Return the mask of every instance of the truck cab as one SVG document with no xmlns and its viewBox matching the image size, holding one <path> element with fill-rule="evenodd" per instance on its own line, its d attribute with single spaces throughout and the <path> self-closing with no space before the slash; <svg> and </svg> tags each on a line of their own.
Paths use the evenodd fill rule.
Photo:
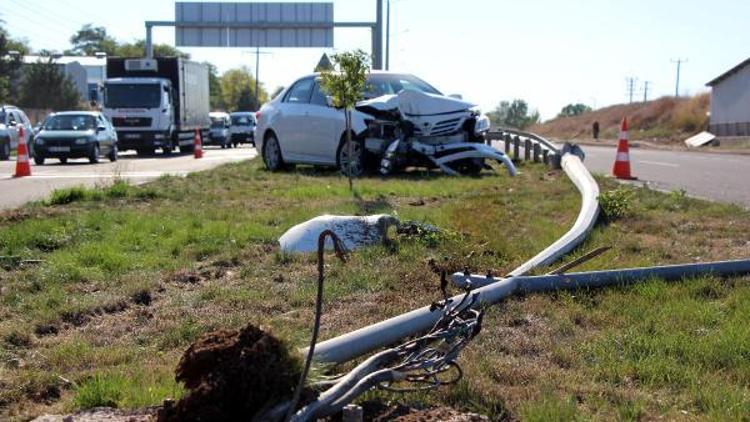
<svg viewBox="0 0 750 422">
<path fill-rule="evenodd" d="M 103 86 L 103 112 L 116 129 L 121 150 L 135 150 L 140 154 L 150 154 L 160 148 L 166 155 L 179 146 L 181 152 L 193 152 L 195 132 L 207 133 L 210 125 L 209 110 L 208 68 L 205 64 L 193 62 L 177 57 L 139 58 L 129 58 L 107 57 L 107 73 L 108 77 Z"/>
<path fill-rule="evenodd" d="M 175 148 L 173 119 L 174 107 L 172 99 L 172 85 L 168 79 L 158 78 L 114 78 L 107 80 L 104 86 L 104 106 L 103 111 L 105 115 L 116 129 L 121 149 L 135 149 L 139 154 L 153 153 L 156 148 L 161 148 L 167 154 Z"/>
</svg>

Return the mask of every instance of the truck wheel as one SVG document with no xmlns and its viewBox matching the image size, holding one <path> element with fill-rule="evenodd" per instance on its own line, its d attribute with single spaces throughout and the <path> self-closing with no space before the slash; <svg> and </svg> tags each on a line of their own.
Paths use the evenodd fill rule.
<svg viewBox="0 0 750 422">
<path fill-rule="evenodd" d="M 112 149 L 111 149 L 109 154 L 108 155 L 109 160 L 112 162 L 113 162 L 117 161 L 118 157 L 118 148 L 116 144 L 113 144 Z"/>
<path fill-rule="evenodd" d="M 100 148 L 98 144 L 94 144 L 91 150 L 88 158 L 89 158 L 90 163 L 95 164 L 99 162 Z"/>
<path fill-rule="evenodd" d="M 68 158 L 66 157 L 60 157 L 59 160 L 61 164 L 66 164 L 68 160 Z"/>
<path fill-rule="evenodd" d="M 4 161 L 9 159 L 11 150 L 10 149 L 10 144 L 11 143 L 7 142 L 5 144 L 4 142 L 0 148 L 0 160 Z"/>
<path fill-rule="evenodd" d="M 262 154 L 264 163 L 267 169 L 271 171 L 277 171 L 284 168 L 284 162 L 279 142 L 274 134 L 269 134 L 263 146 L 263 154 Z"/>
</svg>

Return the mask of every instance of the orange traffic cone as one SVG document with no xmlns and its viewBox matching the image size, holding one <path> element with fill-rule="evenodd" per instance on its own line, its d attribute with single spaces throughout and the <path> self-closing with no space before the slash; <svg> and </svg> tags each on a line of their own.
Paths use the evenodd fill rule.
<svg viewBox="0 0 750 422">
<path fill-rule="evenodd" d="M 616 158 L 613 169 L 614 176 L 620 179 L 632 180 L 637 179 L 631 175 L 629 154 L 628 135 L 628 128 L 627 119 L 624 117 L 621 124 L 621 129 Z"/>
<path fill-rule="evenodd" d="M 18 177 L 31 176 L 31 171 L 29 159 L 29 155 L 25 137 L 24 128 L 19 125 L 18 134 L 17 159 L 15 174 L 14 177 Z"/>
<path fill-rule="evenodd" d="M 196 129 L 194 141 L 194 158 L 198 159 L 203 157 L 202 142 L 201 140 L 200 129 Z"/>
</svg>

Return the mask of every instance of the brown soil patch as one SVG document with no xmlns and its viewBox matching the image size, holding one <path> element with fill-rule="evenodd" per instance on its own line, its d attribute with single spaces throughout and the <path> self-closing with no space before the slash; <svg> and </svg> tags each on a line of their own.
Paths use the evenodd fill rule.
<svg viewBox="0 0 750 422">
<path fill-rule="evenodd" d="M 282 341 L 250 324 L 240 330 L 220 330 L 207 334 L 189 347 L 181 359 L 176 370 L 176 379 L 184 383 L 189 392 L 172 408 L 167 409 L 158 416 L 160 421 L 248 420 L 258 412 L 266 409 L 281 398 L 291 397 L 300 373 L 298 364 L 292 357 Z"/>
<path fill-rule="evenodd" d="M 489 418 L 478 414 L 462 412 L 448 407 L 437 407 L 425 409 L 418 409 L 404 405 L 386 407 L 381 404 L 372 402 L 364 403 L 365 420 L 375 422 L 383 422 L 387 421 L 392 422 L 480 422 L 489 421 Z"/>
</svg>

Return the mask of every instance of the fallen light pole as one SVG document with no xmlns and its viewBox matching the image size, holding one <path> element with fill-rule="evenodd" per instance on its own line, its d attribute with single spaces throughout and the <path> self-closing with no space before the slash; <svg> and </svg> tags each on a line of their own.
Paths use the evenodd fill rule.
<svg viewBox="0 0 750 422">
<path fill-rule="evenodd" d="M 589 288 L 626 284 L 656 278 L 667 280 L 676 280 L 693 277 L 711 275 L 724 277 L 750 274 L 750 260 L 730 261 L 664 266 L 537 276 L 519 276 L 502 279 L 477 275 L 467 275 L 463 281 L 486 285 L 471 291 L 477 298 L 474 306 L 491 305 L 515 294 L 551 290 Z M 429 305 L 415 310 L 332 339 L 319 343 L 315 350 L 315 359 L 322 362 L 339 363 L 348 361 L 378 348 L 395 343 L 400 339 L 428 330 L 441 317 L 441 313 L 433 310 Z M 450 299 L 455 303 L 460 302 L 462 295 L 458 295 Z"/>
</svg>

